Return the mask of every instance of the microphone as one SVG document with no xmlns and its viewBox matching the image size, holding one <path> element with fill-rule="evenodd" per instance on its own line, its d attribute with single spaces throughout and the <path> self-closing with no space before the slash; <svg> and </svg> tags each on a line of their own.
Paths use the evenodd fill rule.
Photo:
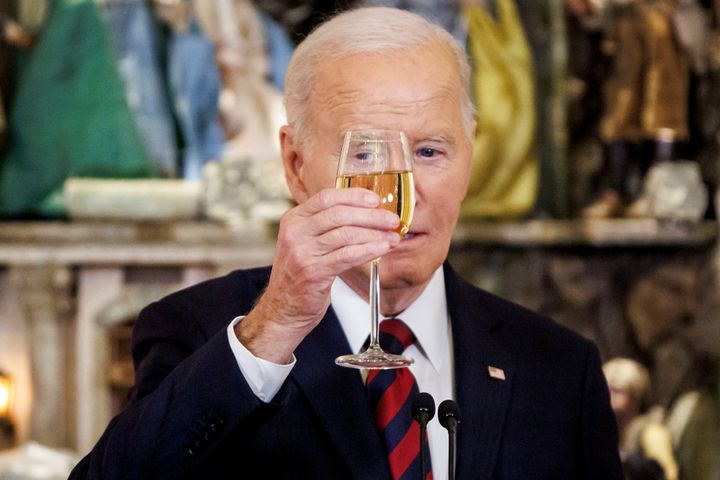
<svg viewBox="0 0 720 480">
<path fill-rule="evenodd" d="M 421 392 L 416 395 L 411 408 L 412 416 L 420 425 L 420 447 L 422 479 L 425 480 L 427 477 L 427 467 L 426 460 L 429 456 L 427 450 L 427 445 L 425 441 L 427 424 L 435 416 L 435 403 L 433 398 L 428 392 Z"/>
<path fill-rule="evenodd" d="M 448 399 L 440 403 L 438 410 L 439 422 L 444 428 L 448 430 L 449 440 L 449 444 L 448 467 L 449 471 L 448 480 L 455 480 L 456 452 L 456 447 L 457 429 L 461 419 L 459 406 L 455 401 Z"/>
</svg>

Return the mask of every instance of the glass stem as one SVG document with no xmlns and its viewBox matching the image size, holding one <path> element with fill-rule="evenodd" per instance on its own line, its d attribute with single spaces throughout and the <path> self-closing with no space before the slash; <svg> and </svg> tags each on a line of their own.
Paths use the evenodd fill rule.
<svg viewBox="0 0 720 480">
<path fill-rule="evenodd" d="M 379 303 L 380 289 L 378 268 L 380 259 L 376 258 L 371 262 L 370 279 L 370 296 L 371 318 L 370 341 L 368 349 L 379 349 Z"/>
</svg>

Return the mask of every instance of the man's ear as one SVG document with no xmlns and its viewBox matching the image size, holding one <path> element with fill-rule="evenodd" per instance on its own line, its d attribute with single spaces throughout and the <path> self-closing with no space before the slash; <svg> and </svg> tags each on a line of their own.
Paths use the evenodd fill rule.
<svg viewBox="0 0 720 480">
<path fill-rule="evenodd" d="M 296 203 L 303 203 L 309 196 L 308 191 L 302 179 L 303 177 L 302 173 L 305 161 L 303 151 L 299 148 L 295 132 L 292 127 L 288 125 L 284 125 L 279 132 L 281 151 L 286 181 L 291 194 Z"/>
</svg>

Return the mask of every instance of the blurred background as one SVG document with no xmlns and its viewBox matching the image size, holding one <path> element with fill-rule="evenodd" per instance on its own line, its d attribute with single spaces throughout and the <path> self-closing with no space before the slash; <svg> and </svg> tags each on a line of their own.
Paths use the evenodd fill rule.
<svg viewBox="0 0 720 480">
<path fill-rule="evenodd" d="M 339 10 L 365 5 L 387 5 L 411 10 L 446 28 L 466 48 L 472 67 L 471 91 L 479 112 L 470 185 L 451 250 L 450 263 L 474 284 L 548 315 L 597 343 L 606 365 L 628 478 L 720 480 L 720 287 L 716 203 L 720 157 L 720 0 L 315 0 L 0 0 L 0 478 L 65 478 L 73 464 L 92 447 L 112 416 L 122 410 L 134 378 L 129 343 L 135 316 L 144 305 L 176 289 L 236 269 L 272 263 L 278 218 L 291 204 L 284 182 L 276 131 L 284 122 L 282 97 L 285 69 L 296 45 L 321 21 Z"/>
</svg>

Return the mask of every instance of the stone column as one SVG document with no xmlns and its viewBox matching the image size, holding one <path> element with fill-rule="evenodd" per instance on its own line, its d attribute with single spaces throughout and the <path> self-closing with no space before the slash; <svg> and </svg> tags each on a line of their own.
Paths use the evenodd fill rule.
<svg viewBox="0 0 720 480">
<path fill-rule="evenodd" d="M 115 298 L 124 290 L 124 277 L 122 267 L 109 268 L 84 268 L 80 270 L 78 284 L 78 301 L 77 324 L 75 333 L 76 371 L 75 391 L 78 414 L 76 423 L 77 441 L 77 451 L 82 455 L 88 453 L 106 427 L 111 417 L 111 402 L 108 381 L 108 345 L 107 332 L 104 326 L 98 323 L 98 314 Z"/>
<path fill-rule="evenodd" d="M 67 376 L 69 360 L 66 346 L 73 302 L 71 294 L 73 280 L 70 268 L 58 266 L 31 266 L 15 268 L 11 273 L 20 286 L 20 300 L 24 313 L 28 335 L 33 395 L 32 396 L 29 435 L 30 439 L 51 447 L 69 447 L 72 443 L 69 425 L 72 420 L 72 410 L 68 405 L 67 396 L 69 380 Z"/>
</svg>

